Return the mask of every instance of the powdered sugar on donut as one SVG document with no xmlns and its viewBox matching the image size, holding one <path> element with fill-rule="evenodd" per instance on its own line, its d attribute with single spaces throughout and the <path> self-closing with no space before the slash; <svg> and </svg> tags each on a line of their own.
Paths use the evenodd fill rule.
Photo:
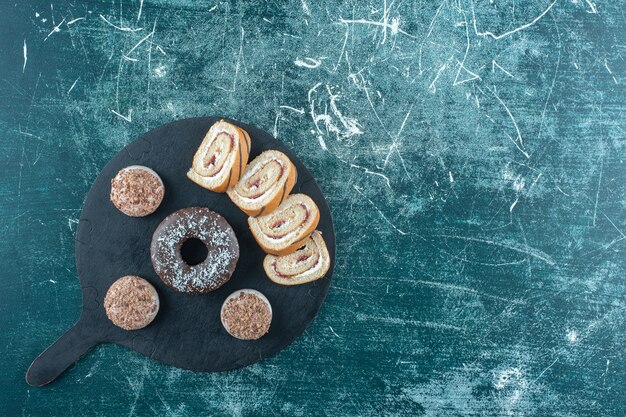
<svg viewBox="0 0 626 417">
<path fill-rule="evenodd" d="M 157 228 L 153 236 L 151 248 L 152 262 L 155 270 L 164 282 L 182 292 L 206 292 L 215 290 L 229 280 L 239 257 L 239 248 L 234 232 L 222 217 L 206 208 L 198 207 L 192 207 L 177 211 L 166 218 Z M 190 238 L 196 238 L 204 242 L 208 249 L 207 257 L 201 264 L 190 266 L 182 258 L 180 252 L 183 243 Z"/>
</svg>

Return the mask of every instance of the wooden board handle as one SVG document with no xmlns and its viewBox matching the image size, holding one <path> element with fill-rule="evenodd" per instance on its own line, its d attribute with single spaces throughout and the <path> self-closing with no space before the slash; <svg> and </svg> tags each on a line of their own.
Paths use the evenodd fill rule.
<svg viewBox="0 0 626 417">
<path fill-rule="evenodd" d="M 33 361 L 28 370 L 26 376 L 26 381 L 30 386 L 40 387 L 46 385 L 54 380 L 65 370 L 77 361 L 93 347 L 100 342 L 85 319 L 85 315 L 82 315 L 80 319 L 56 341 L 43 352 Z"/>
</svg>

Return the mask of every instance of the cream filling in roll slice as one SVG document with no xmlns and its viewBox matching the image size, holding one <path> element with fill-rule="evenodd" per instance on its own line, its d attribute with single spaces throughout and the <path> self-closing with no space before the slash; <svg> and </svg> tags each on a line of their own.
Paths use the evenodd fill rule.
<svg viewBox="0 0 626 417">
<path fill-rule="evenodd" d="M 264 207 L 270 205 L 266 213 L 270 212 L 276 208 L 284 198 L 288 195 L 296 180 L 296 169 L 287 156 L 280 151 L 270 150 L 262 153 L 248 165 L 238 183 L 227 192 L 232 201 L 246 213 L 256 216 L 263 213 Z"/>
<path fill-rule="evenodd" d="M 257 201 L 264 196 L 269 196 L 274 195 L 281 185 L 281 180 L 284 175 L 285 167 L 281 160 L 271 160 L 264 164 L 255 172 L 250 171 L 244 174 L 240 181 L 249 183 L 248 187 L 243 189 L 239 194 L 239 198 L 243 201 L 252 203 Z M 277 164 L 277 168 L 271 165 Z"/>
<path fill-rule="evenodd" d="M 282 256 L 267 255 L 264 261 L 264 268 L 269 278 L 276 283 L 284 285 L 296 285 L 312 281 L 323 277 L 327 272 L 330 266 L 330 258 L 324 240 L 319 232 L 315 231 L 302 248 L 291 254 Z"/>
<path fill-rule="evenodd" d="M 212 125 L 194 156 L 191 169 L 189 170 L 188 177 L 206 188 L 213 189 L 225 190 L 232 174 L 235 163 L 243 164 L 242 157 L 242 151 L 247 153 L 249 149 L 242 150 L 240 147 L 242 143 L 247 146 L 248 142 L 243 131 L 239 128 L 222 120 Z M 235 176 L 244 167 L 240 166 L 235 171 Z M 244 160 L 247 161 L 247 155 Z"/>
<path fill-rule="evenodd" d="M 233 160 L 235 155 L 233 151 L 235 147 L 235 139 L 228 131 L 218 131 L 213 140 L 205 151 L 202 158 L 201 167 L 198 171 L 203 177 L 212 178 L 221 174 L 224 170 L 232 167 Z"/>
<path fill-rule="evenodd" d="M 295 194 L 289 196 L 275 211 L 270 214 L 255 218 L 250 217 L 248 221 L 251 230 L 256 240 L 268 253 L 283 254 L 294 251 L 304 244 L 304 240 L 315 230 L 319 221 L 319 209 L 313 200 L 305 194 Z"/>
</svg>

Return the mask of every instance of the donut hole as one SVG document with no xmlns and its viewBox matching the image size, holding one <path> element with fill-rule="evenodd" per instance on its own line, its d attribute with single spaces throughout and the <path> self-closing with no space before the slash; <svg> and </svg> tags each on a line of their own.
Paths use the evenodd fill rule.
<svg viewBox="0 0 626 417">
<path fill-rule="evenodd" d="M 208 248 L 202 240 L 195 238 L 189 238 L 182 244 L 181 249 L 181 257 L 188 265 L 192 266 L 197 265 L 201 263 L 207 258 L 208 254 Z"/>
</svg>

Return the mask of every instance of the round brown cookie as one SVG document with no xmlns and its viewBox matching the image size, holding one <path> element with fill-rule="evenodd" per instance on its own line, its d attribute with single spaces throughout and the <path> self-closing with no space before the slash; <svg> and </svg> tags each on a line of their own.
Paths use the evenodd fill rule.
<svg viewBox="0 0 626 417">
<path fill-rule="evenodd" d="M 108 318 L 117 326 L 126 330 L 136 330 L 145 327 L 153 321 L 157 314 L 159 309 L 159 299 L 158 294 L 155 289 L 149 282 L 142 278 L 137 276 L 129 275 L 120 278 L 111 285 L 108 290 L 104 300 L 104 307 Z"/>
<path fill-rule="evenodd" d="M 115 207 L 123 213 L 132 217 L 144 217 L 156 211 L 163 199 L 165 191 L 164 185 L 161 179 L 157 173 L 151 169 L 145 166 L 133 165 L 120 170 L 117 174 L 111 181 L 111 187 L 110 198 Z"/>
<path fill-rule="evenodd" d="M 221 321 L 224 327 L 229 334 L 234 337 L 243 340 L 257 340 L 267 333 L 269 330 L 272 319 L 272 309 L 271 305 L 265 296 L 261 293 L 252 289 L 245 289 L 236 291 L 229 296 L 224 302 L 221 309 Z"/>
<path fill-rule="evenodd" d="M 204 293 L 212 291 L 218 288 L 228 281 L 235 269 L 239 256 L 239 245 L 234 232 L 226 220 L 220 215 L 204 207 L 190 207 L 176 211 L 165 218 L 158 226 L 153 234 L 151 245 L 151 260 L 155 271 L 164 282 L 179 291 L 190 293 Z M 206 257 L 197 263 L 185 258 L 181 250 L 188 241 L 198 243 L 206 248 Z"/>
</svg>

